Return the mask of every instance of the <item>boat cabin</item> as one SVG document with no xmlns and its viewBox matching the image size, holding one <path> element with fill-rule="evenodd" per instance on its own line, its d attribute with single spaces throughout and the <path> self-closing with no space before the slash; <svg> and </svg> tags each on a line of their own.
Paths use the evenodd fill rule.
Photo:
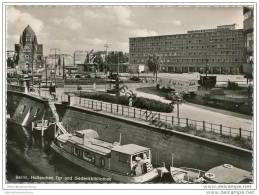
<svg viewBox="0 0 259 195">
<path fill-rule="evenodd" d="M 228 164 L 224 164 L 219 166 L 218 166 L 211 169 L 206 172 L 204 178 L 210 183 L 250 183 L 252 180 L 252 176 L 251 172 L 235 167 L 232 165 Z"/>
<path fill-rule="evenodd" d="M 121 145 L 117 142 L 111 143 L 100 140 L 96 131 L 89 129 L 85 130 L 77 131 L 75 135 L 69 134 L 63 134 L 57 137 L 56 144 L 67 152 L 80 159 L 94 166 L 104 169 L 110 170 L 124 175 L 135 176 L 141 175 L 146 173 L 152 170 L 153 168 L 151 164 L 151 153 L 149 148 L 143 147 L 135 144 L 131 144 Z"/>
</svg>

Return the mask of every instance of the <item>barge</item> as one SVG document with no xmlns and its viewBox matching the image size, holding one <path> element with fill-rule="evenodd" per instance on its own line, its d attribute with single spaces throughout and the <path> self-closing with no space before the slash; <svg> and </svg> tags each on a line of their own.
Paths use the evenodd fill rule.
<svg viewBox="0 0 259 195">
<path fill-rule="evenodd" d="M 107 142 L 99 139 L 99 137 L 96 131 L 90 129 L 77 131 L 74 135 L 67 133 L 57 136 L 51 145 L 51 148 L 60 155 L 71 162 L 85 169 L 103 177 L 111 178 L 112 181 L 116 181 L 124 183 L 142 183 L 150 181 L 160 176 L 159 172 L 159 168 L 153 168 L 151 161 L 151 152 L 149 148 L 141 146 L 134 144 L 128 144 L 122 145 L 118 142 L 112 143 Z"/>
</svg>

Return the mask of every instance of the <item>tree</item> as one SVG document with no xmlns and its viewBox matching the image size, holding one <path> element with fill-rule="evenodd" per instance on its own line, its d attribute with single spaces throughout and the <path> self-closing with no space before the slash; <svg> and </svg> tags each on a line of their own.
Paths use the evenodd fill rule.
<svg viewBox="0 0 259 195">
<path fill-rule="evenodd" d="M 157 75 L 159 70 L 160 64 L 160 56 L 157 54 L 152 54 L 154 55 L 149 55 L 147 62 L 147 64 L 149 68 L 149 70 L 153 72 L 153 76 L 156 77 L 156 81 L 157 79 Z"/>
</svg>

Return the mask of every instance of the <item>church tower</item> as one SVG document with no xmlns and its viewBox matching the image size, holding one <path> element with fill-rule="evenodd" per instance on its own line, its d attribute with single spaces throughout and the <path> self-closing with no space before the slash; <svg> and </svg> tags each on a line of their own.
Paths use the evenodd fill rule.
<svg viewBox="0 0 259 195">
<path fill-rule="evenodd" d="M 20 38 L 19 44 L 15 44 L 15 63 L 19 71 L 27 72 L 31 72 L 33 67 L 33 71 L 43 67 L 43 46 L 42 44 L 38 44 L 37 37 L 35 33 L 32 28 L 28 25 L 24 30 Z"/>
</svg>

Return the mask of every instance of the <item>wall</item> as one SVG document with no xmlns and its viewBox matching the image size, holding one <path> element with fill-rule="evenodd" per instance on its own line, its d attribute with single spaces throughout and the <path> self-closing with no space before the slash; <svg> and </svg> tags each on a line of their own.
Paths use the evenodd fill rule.
<svg viewBox="0 0 259 195">
<path fill-rule="evenodd" d="M 126 144 L 133 143 L 151 148 L 152 152 L 152 159 L 153 163 L 158 164 L 165 162 L 167 166 L 171 163 L 171 154 L 174 153 L 174 166 L 184 166 L 207 170 L 212 167 L 220 164 L 227 163 L 233 164 L 235 166 L 248 170 L 252 170 L 252 152 L 231 147 L 200 139 L 186 135 L 182 135 L 177 133 L 169 133 L 165 134 L 163 130 L 136 122 L 118 118 L 98 113 L 77 108 L 63 106 L 56 103 L 57 111 L 61 113 L 62 121 L 65 127 L 72 131 L 91 128 L 97 131 L 101 139 L 111 142 L 118 141 L 120 133 L 122 134 L 122 144 Z M 26 125 L 30 125 L 32 121 L 41 119 L 44 111 L 46 111 L 46 117 L 51 117 L 51 113 L 48 106 L 44 100 L 20 93 L 14 92 L 8 92 L 7 104 L 8 111 L 13 119 L 15 119 L 17 123 L 21 124 L 30 107 L 33 107 L 32 113 L 38 108 L 41 110 L 35 118 L 31 113 Z M 20 113 L 22 105 L 28 105 L 23 114 Z"/>
<path fill-rule="evenodd" d="M 10 114 L 12 120 L 21 125 L 22 125 L 23 122 L 28 112 L 30 112 L 28 118 L 25 122 L 24 126 L 30 126 L 32 121 L 39 120 L 41 120 L 44 114 L 44 118 L 48 118 L 52 116 L 50 109 L 48 108 L 48 104 L 47 100 L 42 99 L 30 96 L 22 93 L 9 91 L 7 94 L 7 110 L 8 114 Z"/>
<path fill-rule="evenodd" d="M 174 133 L 166 134 L 163 131 L 151 126 L 140 124 L 108 116 L 102 114 L 84 110 L 77 108 L 70 107 L 65 113 L 62 120 L 65 127 L 69 129 L 69 131 L 79 130 L 91 128 L 97 130 L 98 133 L 101 139 L 111 142 L 118 141 L 120 133 L 122 134 L 122 144 L 134 143 L 151 148 L 152 152 L 152 159 L 153 163 L 158 164 L 164 162 L 168 165 L 171 164 L 171 154 L 174 153 L 174 166 L 184 166 L 197 168 L 207 170 L 212 167 L 220 164 L 227 163 L 233 164 L 235 166 L 248 170 L 252 170 L 252 152 L 241 150 L 223 145 L 187 136 Z"/>
</svg>

